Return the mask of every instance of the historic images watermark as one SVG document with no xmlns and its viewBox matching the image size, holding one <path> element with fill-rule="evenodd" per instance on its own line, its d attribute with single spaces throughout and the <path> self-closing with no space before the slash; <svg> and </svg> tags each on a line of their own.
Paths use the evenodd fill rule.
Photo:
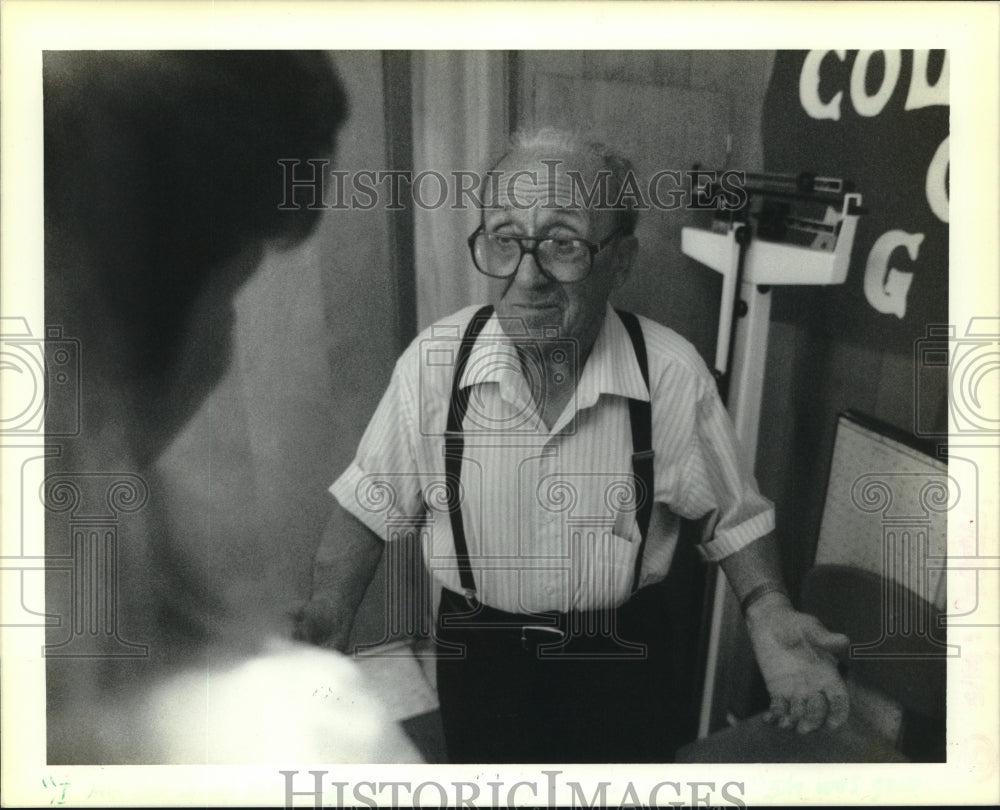
<svg viewBox="0 0 1000 810">
<path fill-rule="evenodd" d="M 546 326 L 538 334 L 522 318 L 497 316 L 496 321 L 502 331 L 478 335 L 462 371 L 462 388 L 471 390 L 464 407 L 463 435 L 493 444 L 518 441 L 522 437 L 536 433 L 536 403 L 544 401 L 549 390 L 577 376 L 580 366 L 580 347 L 577 339 L 560 335 L 558 328 Z M 462 330 L 457 325 L 437 324 L 432 326 L 429 336 L 419 341 L 419 385 L 417 393 L 420 402 L 431 401 L 438 388 L 446 381 L 450 383 L 463 339 Z M 479 383 L 511 376 L 523 378 L 526 385 L 525 396 L 502 411 L 492 408 L 476 394 L 475 386 Z M 420 407 L 418 428 L 421 436 L 430 437 L 440 436 L 442 429 L 435 410 Z M 575 385 L 571 392 L 568 407 L 571 412 L 576 410 L 577 394 Z M 567 436 L 576 429 L 571 422 L 565 429 Z"/>
<path fill-rule="evenodd" d="M 22 317 L 0 318 L 0 370 L 4 393 L 0 430 L 4 451 L 20 457 L 18 488 L 19 498 L 20 536 L 17 548 L 0 558 L 0 570 L 4 575 L 4 627 L 43 627 L 63 632 L 51 633 L 41 652 L 45 657 L 66 658 L 147 657 L 148 645 L 130 642 L 119 635 L 120 610 L 119 551 L 126 518 L 145 509 L 150 494 L 146 481 L 136 473 L 119 471 L 99 472 L 72 470 L 45 473 L 49 460 L 63 457 L 67 442 L 81 436 L 82 354 L 80 341 L 56 325 L 47 325 L 41 335 Z M 66 599 L 38 610 L 30 593 L 41 592 L 41 572 L 53 581 L 64 580 Z M 57 538 L 48 550 L 42 537 L 26 536 L 25 516 L 41 506 L 48 537 Z"/>
<path fill-rule="evenodd" d="M 65 625 L 62 616 L 58 616 L 58 625 L 66 629 L 62 641 L 44 646 L 45 657 L 83 658 L 148 657 L 148 646 L 131 642 L 121 637 L 119 630 L 119 524 L 123 515 L 139 512 L 148 503 L 149 491 L 145 480 L 133 473 L 58 472 L 46 476 L 41 494 L 49 522 L 64 519 L 66 523 L 68 554 L 46 556 L 46 570 L 50 576 L 67 575 L 71 577 L 70 600 Z"/>
<path fill-rule="evenodd" d="M 961 440 L 967 437 L 992 437 L 1000 440 L 1000 413 L 995 395 L 1000 374 L 1000 317 L 972 317 L 961 331 L 953 324 L 929 325 L 924 335 L 914 343 L 914 434 L 941 441 L 948 440 L 949 433 Z M 928 400 L 923 391 L 946 387 L 948 392 L 948 406 L 951 422 L 937 428 L 934 423 L 934 414 L 928 412 Z"/>
<path fill-rule="evenodd" d="M 525 551 L 517 557 L 478 555 L 474 567 L 476 577 L 505 577 L 514 593 L 530 593 L 530 579 L 541 574 L 571 582 L 585 581 L 594 602 L 600 606 L 584 611 L 569 611 L 562 622 L 540 613 L 536 630 L 541 642 L 531 646 L 539 658 L 559 657 L 593 660 L 633 660 L 647 657 L 646 646 L 621 636 L 615 602 L 617 580 L 631 577 L 633 566 L 620 559 L 631 544 L 619 527 L 635 513 L 640 484 L 631 473 L 593 471 L 544 475 L 534 486 L 518 486 L 519 496 L 535 499 L 542 515 L 562 526 L 566 541 L 562 554 L 533 553 L 525 541 Z M 456 488 L 455 508 L 462 509 L 473 488 L 477 501 L 483 497 L 481 466 L 467 459 L 464 483 L 446 475 L 423 486 L 422 500 L 431 514 L 414 516 L 396 508 L 421 481 L 417 474 L 366 475 L 356 486 L 356 498 L 363 508 L 384 521 L 386 536 L 385 624 L 382 640 L 357 648 L 357 656 L 396 656 L 395 648 L 382 652 L 381 646 L 400 634 L 437 638 L 431 618 L 437 594 L 431 584 L 434 576 L 456 571 L 457 564 L 451 553 L 438 553 L 436 516 L 447 522 L 449 509 L 448 489 Z M 420 655 L 428 657 L 462 658 L 464 647 L 437 639 L 439 645 Z M 509 627 L 476 620 L 476 607 L 470 606 L 469 617 L 462 617 L 462 627 L 509 632 Z M 415 574 L 406 555 L 413 544 L 423 549 L 427 575 Z M 599 650 L 577 651 L 569 642 L 601 638 L 611 643 Z M 583 495 L 598 491 L 598 510 Z M 529 616 L 536 612 L 525 603 L 518 612 Z M 601 576 L 586 579 L 586 572 L 597 567 Z M 535 506 L 524 504 L 515 512 L 524 513 Z M 603 565 L 593 566 L 594 559 L 603 560 Z M 450 535 L 444 546 L 451 548 Z"/>
<path fill-rule="evenodd" d="M 120 633 L 121 613 L 120 549 L 129 523 L 128 518 L 142 511 L 148 503 L 149 490 L 144 478 L 130 472 L 39 472 L 47 458 L 59 455 L 58 448 L 6 448 L 9 452 L 25 451 L 20 470 L 21 515 L 41 504 L 46 522 L 46 534 L 55 539 L 47 554 L 41 538 L 23 536 L 16 554 L 0 557 L 0 570 L 5 575 L 3 627 L 49 627 L 49 642 L 41 648 L 45 658 L 97 658 L 148 657 L 148 646 L 125 639 Z M 41 593 L 41 573 L 56 584 L 63 597 L 36 610 L 34 594 Z"/>
<path fill-rule="evenodd" d="M 47 325 L 44 335 L 35 334 L 24 317 L 2 317 L 0 321 L 0 378 L 3 382 L 3 409 L 0 413 L 0 437 L 72 437 L 80 434 L 80 386 L 81 382 L 80 341 L 64 335 L 60 325 Z M 47 407 L 56 394 L 64 406 L 56 410 Z"/>
<path fill-rule="evenodd" d="M 948 610 L 942 621 L 948 629 L 996 627 L 1000 622 L 991 608 L 1000 590 L 1000 553 L 997 538 L 981 531 L 990 521 L 982 510 L 989 508 L 995 487 L 980 470 L 994 470 L 1000 431 L 1000 319 L 994 315 L 970 317 L 965 324 L 932 324 L 927 326 L 924 335 L 913 343 L 914 382 L 914 434 L 937 444 L 938 455 L 948 463 L 950 510 L 959 512 L 962 519 L 950 522 L 947 558 L 928 561 L 962 588 L 949 598 Z M 929 393 L 946 389 L 946 419 L 937 418 L 937 404 Z M 957 497 L 959 506 L 951 507 Z"/>
<path fill-rule="evenodd" d="M 959 646 L 946 644 L 941 637 L 944 627 L 943 607 L 935 607 L 938 586 L 947 564 L 943 554 L 946 514 L 959 503 L 961 492 L 956 480 L 942 472 L 868 472 L 854 480 L 850 494 L 852 505 L 861 513 L 876 515 L 881 534 L 881 575 L 882 581 L 877 638 L 852 638 L 851 658 L 908 659 L 929 659 L 959 655 Z"/>
<path fill-rule="evenodd" d="M 431 801 L 435 807 L 514 807 L 518 806 L 591 808 L 600 807 L 670 807 L 693 806 L 716 807 L 745 807 L 745 783 L 738 781 L 712 780 L 698 781 L 671 779 L 660 781 L 648 786 L 632 782 L 599 781 L 585 783 L 561 778 L 563 770 L 540 770 L 538 775 L 511 782 L 497 780 L 476 782 L 439 780 L 355 781 L 338 780 L 325 770 L 310 770 L 301 776 L 299 770 L 278 770 L 284 781 L 284 807 L 305 806 L 310 799 L 314 808 L 356 806 L 423 806 Z"/>
<path fill-rule="evenodd" d="M 554 159 L 538 161 L 547 168 L 542 172 L 524 170 L 508 173 L 453 170 L 448 172 L 371 169 L 352 171 L 331 169 L 329 159 L 280 159 L 284 191 L 279 210 L 373 210 L 400 211 L 415 207 L 426 210 L 449 208 L 453 210 L 487 209 L 503 203 L 524 211 L 539 205 L 543 208 L 585 208 L 591 210 L 679 210 L 734 211 L 746 207 L 745 172 L 733 170 L 722 171 L 661 169 L 644 178 L 629 169 L 618 184 L 610 171 L 599 171 L 591 181 L 578 170 L 558 171 L 562 161 Z M 533 195 L 524 195 L 526 186 L 552 188 L 552 197 L 540 201 Z M 566 183 L 557 182 L 557 171 Z"/>
</svg>

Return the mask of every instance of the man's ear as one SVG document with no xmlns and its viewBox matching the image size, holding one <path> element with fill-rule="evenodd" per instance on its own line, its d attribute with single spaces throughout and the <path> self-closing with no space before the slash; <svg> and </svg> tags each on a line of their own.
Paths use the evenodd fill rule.
<svg viewBox="0 0 1000 810">
<path fill-rule="evenodd" d="M 631 271 L 638 249 L 638 240 L 633 234 L 620 238 L 615 247 L 615 272 L 613 288 L 617 289 L 625 283 Z"/>
</svg>

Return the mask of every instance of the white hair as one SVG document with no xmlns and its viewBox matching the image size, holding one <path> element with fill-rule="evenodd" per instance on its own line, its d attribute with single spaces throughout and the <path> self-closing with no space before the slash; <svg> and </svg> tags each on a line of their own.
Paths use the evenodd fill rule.
<svg viewBox="0 0 1000 810">
<path fill-rule="evenodd" d="M 610 200 L 617 200 L 629 175 L 636 173 L 632 162 L 617 150 L 589 136 L 580 130 L 543 127 L 535 129 L 518 130 L 510 136 L 506 151 L 494 164 L 493 168 L 500 164 L 507 156 L 515 152 L 521 152 L 581 155 L 590 158 L 610 173 L 610 180 L 608 188 Z M 634 232 L 638 218 L 631 195 L 627 195 L 621 204 L 615 207 L 618 228 L 623 234 L 630 235 Z"/>
</svg>

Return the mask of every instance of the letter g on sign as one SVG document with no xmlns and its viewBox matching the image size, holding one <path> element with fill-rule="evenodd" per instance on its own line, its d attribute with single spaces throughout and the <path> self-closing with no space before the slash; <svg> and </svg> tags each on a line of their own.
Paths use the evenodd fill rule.
<svg viewBox="0 0 1000 810">
<path fill-rule="evenodd" d="M 920 246 L 924 238 L 924 234 L 911 234 L 901 230 L 891 230 L 881 235 L 870 250 L 866 266 L 864 281 L 864 291 L 867 300 L 878 312 L 895 315 L 901 319 L 905 316 L 907 295 L 913 279 L 913 272 L 902 272 L 888 265 L 895 248 L 905 246 L 912 261 L 917 259 Z"/>
</svg>

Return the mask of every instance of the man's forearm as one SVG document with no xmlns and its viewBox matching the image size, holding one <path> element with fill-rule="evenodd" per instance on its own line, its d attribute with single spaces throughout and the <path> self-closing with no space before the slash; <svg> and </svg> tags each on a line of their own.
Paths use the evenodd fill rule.
<svg viewBox="0 0 1000 810">
<path fill-rule="evenodd" d="M 759 602 L 768 601 L 778 598 L 786 600 L 777 542 L 773 533 L 752 542 L 737 552 L 721 560 L 720 564 L 739 602 L 744 609 Z"/>
<path fill-rule="evenodd" d="M 766 719 L 805 734 L 823 726 L 835 728 L 847 720 L 850 700 L 847 689 L 837 667 L 837 658 L 845 653 L 850 640 L 840 633 L 830 632 L 815 617 L 795 611 L 784 591 L 776 539 L 770 535 L 757 540 L 720 562 L 741 604 L 755 655 L 771 700 Z"/>
<path fill-rule="evenodd" d="M 382 556 L 384 544 L 382 539 L 336 502 L 323 533 L 314 560 L 312 601 L 329 603 L 330 643 L 341 650 L 346 649 L 355 615 Z"/>
</svg>

